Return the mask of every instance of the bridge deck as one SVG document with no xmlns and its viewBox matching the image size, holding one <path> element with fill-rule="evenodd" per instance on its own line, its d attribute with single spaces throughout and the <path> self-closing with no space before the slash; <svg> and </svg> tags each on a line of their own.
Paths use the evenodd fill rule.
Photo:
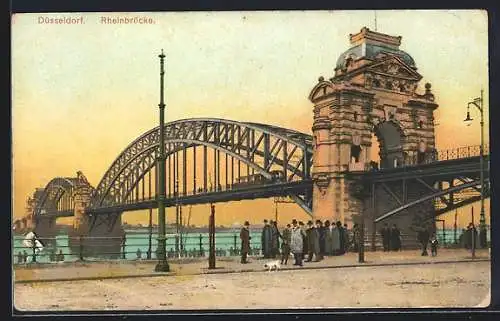
<svg viewBox="0 0 500 321">
<path fill-rule="evenodd" d="M 357 178 L 367 180 L 373 182 L 379 182 L 396 181 L 405 178 L 409 179 L 421 177 L 430 177 L 434 176 L 455 178 L 460 175 L 475 176 L 475 175 L 479 176 L 480 157 L 471 157 L 459 159 L 447 160 L 426 164 L 386 169 L 382 169 L 377 171 L 349 172 L 344 172 L 344 174 L 352 178 Z M 489 175 L 489 157 L 485 156 L 485 164 L 484 169 L 486 174 Z"/>
<path fill-rule="evenodd" d="M 267 198 L 277 196 L 302 194 L 312 190 L 312 179 L 293 182 L 257 185 L 237 189 L 188 195 L 179 195 L 179 197 L 168 197 L 165 202 L 167 207 L 173 207 L 178 203 L 184 205 L 204 204 L 211 203 L 247 200 L 261 198 Z M 114 205 L 97 208 L 91 208 L 87 209 L 87 214 L 106 214 L 112 212 L 130 211 L 141 210 L 152 208 L 157 208 L 157 201 L 155 197 L 138 202 Z M 47 213 L 43 215 L 44 218 L 65 217 L 73 216 L 72 212 L 67 211 L 63 212 L 57 212 Z"/>
</svg>

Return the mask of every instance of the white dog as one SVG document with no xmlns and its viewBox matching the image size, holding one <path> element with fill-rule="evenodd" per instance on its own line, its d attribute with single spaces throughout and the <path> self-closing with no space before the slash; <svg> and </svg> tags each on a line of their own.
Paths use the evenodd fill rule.
<svg viewBox="0 0 500 321">
<path fill-rule="evenodd" d="M 274 260 L 276 261 L 271 261 L 264 264 L 264 268 L 268 269 L 269 272 L 274 269 L 275 271 L 280 270 L 281 266 L 281 264 L 279 260 Z"/>
</svg>

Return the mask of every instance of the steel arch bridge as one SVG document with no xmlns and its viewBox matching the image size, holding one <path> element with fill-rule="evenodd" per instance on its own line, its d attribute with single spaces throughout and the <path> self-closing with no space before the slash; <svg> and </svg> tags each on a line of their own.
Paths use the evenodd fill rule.
<svg viewBox="0 0 500 321">
<path fill-rule="evenodd" d="M 165 124 L 166 176 L 167 206 L 172 206 L 176 203 L 191 204 L 280 196 L 289 196 L 311 216 L 312 183 L 310 175 L 312 160 L 312 136 L 294 130 L 263 124 L 212 118 L 196 118 L 179 120 Z M 127 146 L 117 157 L 101 179 L 96 188 L 92 188 L 91 200 L 86 210 L 89 215 L 152 208 L 157 207 L 155 197 L 158 184 L 156 173 L 157 155 L 159 147 L 159 126 L 140 136 Z M 75 189 L 82 182 L 77 178 L 60 178 L 54 179 L 47 184 L 41 197 L 36 202 L 34 216 L 56 217 L 73 216 L 74 206 L 72 196 Z"/>
<path fill-rule="evenodd" d="M 312 185 L 311 170 L 313 153 L 312 136 L 294 130 L 257 123 L 211 118 L 196 118 L 179 120 L 165 124 L 166 174 L 167 206 L 221 202 L 279 196 L 289 196 L 311 216 Z M 90 187 L 91 195 L 84 211 L 91 217 L 91 226 L 98 224 L 97 220 L 113 225 L 119 215 L 124 211 L 156 208 L 157 177 L 156 173 L 157 155 L 159 147 L 159 126 L 143 134 L 127 146 L 116 158 L 95 188 L 80 176 L 76 178 L 62 177 L 55 178 L 35 197 L 33 211 L 35 218 L 51 218 L 74 216 L 74 192 L 80 185 Z M 478 150 L 470 148 L 439 152 L 425 164 L 416 164 L 412 160 L 404 167 L 376 172 L 345 173 L 352 179 L 366 182 L 385 190 L 396 206 L 376 219 L 380 221 L 430 199 L 434 200 L 437 215 L 480 199 L 479 163 Z M 424 186 L 428 193 L 410 201 L 406 195 L 409 183 Z M 485 185 L 486 198 L 490 193 L 489 184 Z M 489 165 L 487 171 L 489 177 Z"/>
</svg>

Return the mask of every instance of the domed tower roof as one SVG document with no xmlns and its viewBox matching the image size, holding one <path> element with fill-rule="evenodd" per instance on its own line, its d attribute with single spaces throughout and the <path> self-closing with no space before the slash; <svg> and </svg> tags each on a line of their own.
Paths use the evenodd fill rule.
<svg viewBox="0 0 500 321">
<path fill-rule="evenodd" d="M 395 55 L 402 59 L 410 68 L 417 70 L 414 59 L 409 54 L 404 51 L 399 49 L 402 37 L 400 36 L 396 37 L 372 31 L 365 27 L 364 26 L 358 34 L 350 35 L 351 48 L 350 48 L 341 54 L 337 61 L 335 69 L 340 69 L 344 66 L 346 59 L 351 58 L 355 60 L 362 58 L 370 60 L 375 60 L 378 55 L 383 53 Z"/>
</svg>

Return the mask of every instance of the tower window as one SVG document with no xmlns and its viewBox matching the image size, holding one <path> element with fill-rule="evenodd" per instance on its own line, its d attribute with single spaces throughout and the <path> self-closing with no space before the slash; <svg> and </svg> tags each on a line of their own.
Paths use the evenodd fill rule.
<svg viewBox="0 0 500 321">
<path fill-rule="evenodd" d="M 359 160 L 361 153 L 361 147 L 358 145 L 353 145 L 355 144 L 351 145 L 351 161 L 353 158 L 355 163 L 359 162 Z"/>
<path fill-rule="evenodd" d="M 392 83 L 391 81 L 387 81 L 385 85 L 385 88 L 391 90 L 393 86 L 392 87 Z"/>
<path fill-rule="evenodd" d="M 380 85 L 380 80 L 376 79 L 374 79 L 373 82 L 374 87 L 380 87 L 381 83 Z"/>
<path fill-rule="evenodd" d="M 421 129 L 423 128 L 423 122 L 421 119 L 418 123 L 418 128 Z"/>
<path fill-rule="evenodd" d="M 355 111 L 354 112 L 354 121 L 357 121 L 358 117 L 358 113 Z"/>
<path fill-rule="evenodd" d="M 399 85 L 399 88 L 401 92 L 406 92 L 406 88 L 404 84 L 400 84 L 402 85 Z"/>
</svg>

